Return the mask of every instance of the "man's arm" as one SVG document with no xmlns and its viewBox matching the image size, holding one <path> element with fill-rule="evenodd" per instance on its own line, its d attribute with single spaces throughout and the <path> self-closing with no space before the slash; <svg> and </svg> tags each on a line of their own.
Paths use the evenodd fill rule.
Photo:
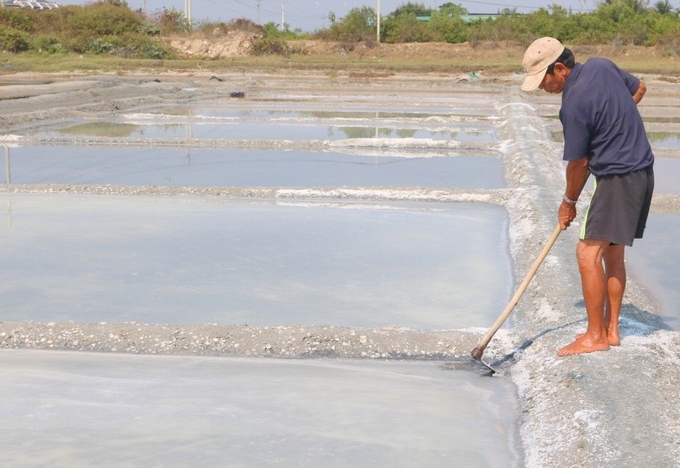
<svg viewBox="0 0 680 468">
<path fill-rule="evenodd" d="M 642 80 L 640 80 L 640 83 L 638 88 L 632 97 L 636 105 L 641 101 L 643 97 L 646 92 L 646 86 Z"/>
<path fill-rule="evenodd" d="M 558 212 L 558 221 L 562 230 L 566 230 L 576 216 L 576 203 L 587 180 L 589 175 L 589 158 L 585 158 L 577 160 L 569 161 L 566 170 L 566 187 L 564 197 Z"/>
</svg>

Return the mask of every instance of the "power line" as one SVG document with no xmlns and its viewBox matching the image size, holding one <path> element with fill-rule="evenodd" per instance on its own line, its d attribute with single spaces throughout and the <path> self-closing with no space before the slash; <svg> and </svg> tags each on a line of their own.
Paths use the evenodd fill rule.
<svg viewBox="0 0 680 468">
<path fill-rule="evenodd" d="M 519 5 L 515 5 L 499 3 L 471 0 L 464 0 L 460 3 L 469 4 L 476 4 L 508 8 L 514 9 L 519 8 L 526 9 L 534 11 L 537 11 L 541 9 L 548 9 L 549 7 L 544 6 L 536 7 L 538 6 Z M 595 11 L 593 10 L 581 10 L 584 11 Z"/>
</svg>

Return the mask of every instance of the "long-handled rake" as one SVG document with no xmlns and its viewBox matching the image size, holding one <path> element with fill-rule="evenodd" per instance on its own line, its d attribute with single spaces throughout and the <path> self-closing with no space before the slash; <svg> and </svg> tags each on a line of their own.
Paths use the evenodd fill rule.
<svg viewBox="0 0 680 468">
<path fill-rule="evenodd" d="M 519 301 L 536 272 L 559 236 L 561 229 L 558 224 L 549 240 L 542 250 L 529 271 L 512 298 L 504 310 L 474 349 L 471 352 L 472 358 L 480 362 L 491 370 L 494 371 L 490 366 L 481 361 L 482 356 L 485 349 L 492 338 L 505 321 Z"/>
</svg>

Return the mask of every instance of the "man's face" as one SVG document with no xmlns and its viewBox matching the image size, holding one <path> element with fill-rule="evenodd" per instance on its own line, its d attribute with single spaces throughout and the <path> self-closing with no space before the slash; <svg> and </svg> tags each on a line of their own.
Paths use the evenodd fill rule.
<svg viewBox="0 0 680 468">
<path fill-rule="evenodd" d="M 546 73 L 543 80 L 539 86 L 539 88 L 547 92 L 558 94 L 562 92 L 568 74 L 568 70 L 562 63 L 556 63 L 552 74 Z"/>
</svg>

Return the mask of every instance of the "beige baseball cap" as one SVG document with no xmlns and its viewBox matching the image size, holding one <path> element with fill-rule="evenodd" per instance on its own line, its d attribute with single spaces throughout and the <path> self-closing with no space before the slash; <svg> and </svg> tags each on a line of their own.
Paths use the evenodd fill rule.
<svg viewBox="0 0 680 468">
<path fill-rule="evenodd" d="M 522 63 L 527 75 L 521 87 L 522 91 L 532 91 L 539 87 L 544 77 L 548 67 L 561 55 L 565 48 L 557 39 L 550 37 L 543 37 L 534 41 L 526 50 Z"/>
</svg>

